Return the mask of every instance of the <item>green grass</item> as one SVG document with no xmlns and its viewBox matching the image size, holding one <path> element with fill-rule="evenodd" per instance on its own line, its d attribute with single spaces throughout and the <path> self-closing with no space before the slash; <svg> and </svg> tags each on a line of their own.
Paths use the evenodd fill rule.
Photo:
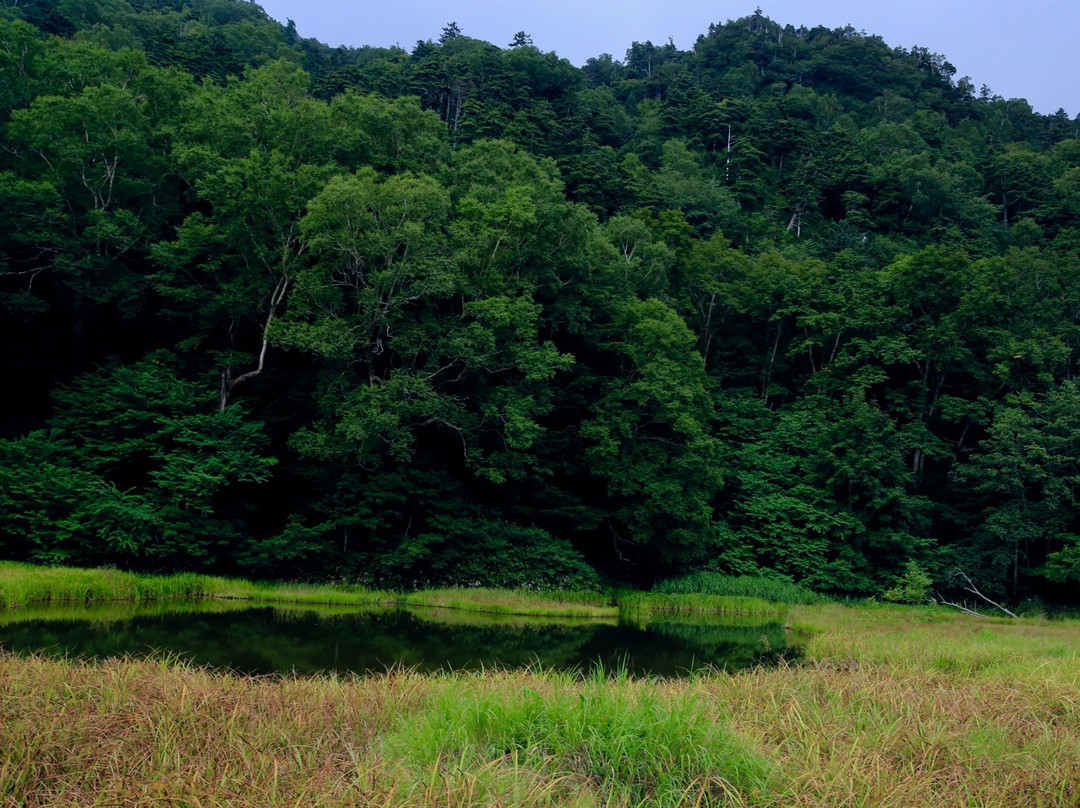
<svg viewBox="0 0 1080 808">
<path fill-rule="evenodd" d="M 1024 677 L 1035 669 L 1049 670 L 1060 665 L 1075 666 L 1080 682 L 1080 621 L 1038 618 L 972 617 L 944 607 L 883 605 L 855 607 L 831 605 L 795 607 L 791 612 L 790 625 L 807 635 L 806 652 L 810 657 L 842 664 L 870 665 L 895 670 L 936 671 L 965 675 L 988 674 Z"/>
<path fill-rule="evenodd" d="M 579 619 L 614 619 L 621 611 L 640 620 L 652 615 L 692 614 L 783 615 L 787 599 L 768 600 L 760 596 L 700 591 L 619 594 L 613 606 L 611 596 L 592 592 L 539 592 L 531 590 L 498 590 L 478 588 L 451 588 L 402 593 L 377 591 L 346 583 L 327 585 L 280 583 L 262 583 L 189 573 L 167 576 L 140 575 L 111 569 L 85 569 L 35 566 L 11 562 L 0 562 L 0 606 L 10 608 L 37 602 L 58 602 L 147 601 L 208 598 L 319 605 L 395 607 L 423 607 L 473 611 L 491 614 Z M 668 582 L 662 589 L 692 589 L 702 583 L 691 575 L 679 584 Z M 778 596 L 792 593 L 784 588 L 764 586 L 752 591 Z M 702 580 L 714 583 L 724 576 L 714 576 Z"/>
<path fill-rule="evenodd" d="M 547 798 L 555 804 L 570 804 L 585 790 L 594 790 L 603 804 L 665 806 L 721 804 L 727 795 L 764 791 L 772 768 L 765 758 L 744 748 L 724 725 L 724 721 L 690 692 L 641 686 L 620 675 L 612 677 L 600 671 L 586 678 L 556 672 L 508 679 L 517 685 L 511 691 L 474 677 L 441 679 L 419 719 L 387 737 L 382 748 L 392 758 L 402 760 L 405 780 L 452 793 L 467 786 L 475 798 L 502 805 L 506 771 L 533 784 L 546 783 Z"/>
<path fill-rule="evenodd" d="M 186 573 L 172 576 L 148 576 L 107 569 L 86 569 L 36 566 L 12 562 L 0 562 L 0 608 L 18 608 L 33 603 L 78 603 L 112 601 L 151 601 L 208 598 L 319 605 L 400 607 L 418 606 L 465 610 L 496 614 L 569 618 L 613 618 L 618 612 L 601 594 L 588 592 L 557 592 L 541 593 L 530 590 L 497 590 L 462 588 L 396 593 L 377 591 L 346 583 L 331 585 L 263 583 Z"/>
<path fill-rule="evenodd" d="M 799 604 L 820 604 L 830 602 L 830 598 L 791 582 L 758 576 L 736 576 L 705 572 L 700 572 L 659 582 L 653 588 L 653 592 L 665 594 L 706 594 L 755 598 L 772 603 Z"/>
<path fill-rule="evenodd" d="M 21 606 L 34 602 L 139 601 L 191 598 L 223 595 L 231 585 L 226 579 L 190 574 L 163 576 L 137 575 L 110 569 L 83 569 L 60 567 L 44 567 L 12 562 L 0 562 L 0 605 L 8 608 Z"/>
<path fill-rule="evenodd" d="M 679 614 L 710 614 L 757 615 L 779 617 L 785 614 L 788 607 L 781 603 L 771 603 L 755 597 L 733 596 L 706 594 L 680 594 L 638 593 L 622 593 L 617 602 L 622 613 L 638 619 L 652 615 Z"/>
</svg>

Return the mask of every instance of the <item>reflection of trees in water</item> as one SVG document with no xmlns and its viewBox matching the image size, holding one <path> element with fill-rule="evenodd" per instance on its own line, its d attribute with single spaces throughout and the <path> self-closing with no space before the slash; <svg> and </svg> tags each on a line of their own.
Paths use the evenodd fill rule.
<svg viewBox="0 0 1080 808">
<path fill-rule="evenodd" d="M 31 603 L 14 609 L 0 609 L 0 628 L 20 623 L 39 621 L 75 621 L 110 624 L 142 617 L 190 614 L 212 614 L 250 610 L 252 606 L 251 602 L 207 598 L 148 601 L 96 601 L 88 602 Z"/>
<path fill-rule="evenodd" d="M 588 669 L 599 662 L 609 669 L 625 667 L 631 672 L 676 675 L 709 665 L 731 668 L 754 664 L 784 649 L 786 642 L 780 625 L 702 625 L 683 621 L 655 623 L 645 627 L 611 623 L 513 619 L 509 622 L 477 614 L 470 620 L 455 614 L 450 621 L 423 619 L 404 611 L 247 607 L 239 609 L 181 609 L 182 613 L 138 610 L 85 610 L 84 619 L 74 619 L 75 610 L 59 610 L 59 621 L 45 618 L 0 624 L 0 646 L 15 650 L 47 650 L 75 656 L 101 657 L 152 652 L 175 653 L 193 662 L 250 673 L 346 671 L 382 671 L 397 664 L 423 670 L 536 665 L 558 669 Z"/>
<path fill-rule="evenodd" d="M 788 638 L 780 622 L 751 625 L 697 624 L 679 621 L 652 623 L 647 630 L 678 641 L 684 647 L 698 649 L 701 660 L 711 660 L 716 667 L 734 670 L 758 664 L 774 664 L 781 658 L 791 661 L 801 657 L 801 650 L 796 647 L 789 647 Z"/>
</svg>

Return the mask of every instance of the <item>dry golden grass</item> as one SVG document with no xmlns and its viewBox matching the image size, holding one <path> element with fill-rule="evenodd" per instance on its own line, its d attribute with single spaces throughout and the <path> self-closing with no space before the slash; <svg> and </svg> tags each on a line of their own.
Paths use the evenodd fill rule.
<svg viewBox="0 0 1080 808">
<path fill-rule="evenodd" d="M 728 710 L 734 731 L 769 756 L 788 777 L 781 788 L 759 804 L 782 806 L 878 806 L 885 808 L 964 806 L 1074 806 L 1080 804 L 1080 696 L 1074 683 L 1042 681 L 1024 682 L 1009 678 L 959 679 L 947 673 L 899 673 L 872 667 L 822 663 L 771 671 L 748 672 L 728 678 L 715 677 L 699 685 Z"/>
<path fill-rule="evenodd" d="M 617 728 L 626 717 L 666 718 L 661 696 L 674 696 L 686 718 L 698 719 L 683 685 L 662 685 L 675 689 L 658 695 L 648 681 L 579 679 L 560 674 L 527 671 L 429 676 L 402 670 L 371 678 L 253 678 L 214 673 L 180 664 L 142 660 L 108 660 L 97 663 L 18 657 L 0 652 L 0 794 L 9 806 L 360 806 L 570 805 L 574 806 L 662 804 L 630 798 L 626 783 L 606 782 L 603 771 L 591 771 L 584 761 L 598 750 L 583 748 L 571 751 L 579 760 L 556 757 L 566 750 L 521 748 L 494 752 L 482 743 L 456 742 L 454 721 L 468 726 L 472 712 L 505 706 L 520 723 L 517 707 L 527 693 L 539 704 L 597 702 L 597 710 L 580 713 Z M 736 788 L 704 772 L 688 776 L 684 790 L 662 802 L 667 805 L 719 804 L 711 796 Z M 712 731 L 707 723 L 684 727 L 711 743 Z M 744 765 L 756 774 L 767 771 L 755 758 Z M 609 732 L 601 737 L 609 744 L 625 741 Z M 638 724 L 646 734 L 654 728 Z M 552 735 L 536 735 L 550 743 Z"/>
<path fill-rule="evenodd" d="M 387 796 L 371 744 L 412 705 L 423 680 L 412 674 L 399 672 L 357 683 L 340 680 L 265 679 L 220 675 L 181 665 L 149 661 L 108 660 L 100 663 L 79 663 L 0 655 L 0 748 L 5 750 L 0 768 L 0 789 L 10 805 L 41 806 L 80 805 L 227 805 L 244 806 L 376 804 Z"/>
<path fill-rule="evenodd" d="M 942 609 L 880 608 L 858 609 L 826 606 L 794 608 L 791 622 L 813 632 L 806 649 L 811 663 L 768 671 L 758 670 L 699 683 L 717 703 L 730 708 L 733 728 L 776 761 L 789 780 L 765 804 L 803 806 L 1080 806 L 1080 625 L 1075 621 L 977 619 Z"/>
</svg>

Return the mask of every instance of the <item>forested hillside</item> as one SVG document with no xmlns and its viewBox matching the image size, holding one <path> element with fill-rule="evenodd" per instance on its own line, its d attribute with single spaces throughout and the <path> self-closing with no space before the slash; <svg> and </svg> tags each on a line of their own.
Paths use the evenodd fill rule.
<svg viewBox="0 0 1080 808">
<path fill-rule="evenodd" d="M 385 587 L 440 583 L 582 587 L 605 579 L 639 583 L 698 570 L 779 575 L 832 594 L 880 595 L 912 560 L 944 587 L 960 568 L 987 594 L 1075 599 L 1080 564 L 1080 121 L 978 90 L 939 54 L 893 47 L 864 31 L 788 27 L 759 13 L 709 27 L 691 50 L 633 42 L 622 59 L 600 54 L 580 69 L 534 47 L 525 31 L 504 47 L 470 38 L 451 23 L 411 49 L 331 49 L 267 18 L 258 5 L 238 0 L 43 0 L 0 7 L 0 376 L 0 557 L 154 570 L 194 569 L 277 577 L 342 577 Z"/>
</svg>

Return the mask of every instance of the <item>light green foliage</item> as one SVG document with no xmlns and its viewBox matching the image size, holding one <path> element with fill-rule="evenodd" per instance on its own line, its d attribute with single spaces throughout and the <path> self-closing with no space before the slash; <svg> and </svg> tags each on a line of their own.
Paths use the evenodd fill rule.
<svg viewBox="0 0 1080 808">
<path fill-rule="evenodd" d="M 1047 578 L 1054 581 L 1065 581 L 1080 580 L 1080 536 L 1073 534 L 1058 534 L 1055 538 L 1064 545 L 1061 549 L 1048 555 L 1046 565 L 1038 572 Z"/>
<path fill-rule="evenodd" d="M 0 75 L 3 79 L 0 94 L 0 115 L 5 121 L 12 110 L 20 108 L 30 101 L 39 91 L 41 74 L 41 57 L 45 49 L 45 44 L 35 27 L 21 20 L 0 17 Z"/>
<path fill-rule="evenodd" d="M 618 215 L 608 220 L 604 227 L 604 236 L 616 250 L 617 256 L 613 270 L 621 288 L 626 292 L 632 293 L 644 298 L 665 296 L 670 288 L 669 274 L 675 263 L 676 256 L 669 246 L 655 236 L 653 229 L 639 216 Z"/>
<path fill-rule="evenodd" d="M 275 151 L 288 156 L 293 166 L 326 163 L 334 144 L 330 110 L 327 105 L 309 96 L 310 76 L 294 64 L 282 59 L 260 67 L 247 67 L 242 80 L 234 77 L 222 84 L 207 82 L 185 104 L 180 136 L 181 143 L 204 147 L 208 152 L 188 161 L 188 170 L 197 172 L 203 166 L 212 171 L 219 166 L 217 155 L 223 158 L 243 158 L 253 150 L 268 152 Z"/>
<path fill-rule="evenodd" d="M 145 287 L 137 257 L 158 234 L 170 212 L 168 162 L 162 146 L 168 142 L 168 132 L 181 100 L 191 91 L 191 80 L 178 73 L 149 66 L 143 54 L 130 51 L 116 54 L 84 45 L 67 52 L 62 46 L 49 53 L 69 70 L 80 64 L 71 83 L 65 83 L 63 69 L 51 74 L 54 95 L 44 91 L 27 106 L 13 111 L 5 136 L 19 151 L 15 166 L 23 181 L 4 183 L 18 209 L 23 209 L 11 238 L 20 247 L 12 252 L 20 275 L 45 273 L 68 291 L 59 304 L 69 311 L 77 340 L 82 340 L 81 326 L 91 305 L 112 305 L 131 318 L 140 311 Z"/>
<path fill-rule="evenodd" d="M 411 427 L 420 420 L 449 417 L 451 405 L 440 396 L 430 372 L 421 367 L 394 367 L 398 339 L 423 352 L 423 335 L 406 321 L 407 316 L 434 306 L 439 299 L 451 295 L 457 283 L 439 236 L 449 214 L 449 199 L 432 178 L 401 175 L 380 182 L 373 170 L 366 168 L 355 175 L 334 177 L 311 203 L 301 228 L 317 263 L 298 277 L 297 290 L 288 312 L 273 335 L 277 344 L 302 349 L 358 369 L 355 387 L 336 408 L 340 419 L 335 428 L 344 442 L 339 446 L 367 457 L 384 445 L 399 459 L 408 456 L 412 440 Z M 335 449 L 314 433 L 298 440 L 313 450 L 318 440 L 332 453 Z"/>
<path fill-rule="evenodd" d="M 455 168 L 467 193 L 453 205 L 440 184 L 426 175 L 397 175 L 380 180 L 370 168 L 331 181 L 311 203 L 302 227 L 317 263 L 298 280 L 299 298 L 275 335 L 277 342 L 352 364 L 358 371 L 355 389 L 338 405 L 335 430 L 345 446 L 367 458 L 387 451 L 396 461 L 410 457 L 417 427 L 431 425 L 460 434 L 465 456 L 495 481 L 513 472 L 496 459 L 487 462 L 483 446 L 473 446 L 477 430 L 497 429 L 510 452 L 528 449 L 541 432 L 535 419 L 548 409 L 546 387 L 557 371 L 569 367 L 570 360 L 540 335 L 542 307 L 534 299 L 535 288 L 549 279 L 523 274 L 544 272 L 544 265 L 530 259 L 536 249 L 556 237 L 553 207 L 563 206 L 544 168 L 500 143 L 463 151 Z M 327 452 L 334 442 L 305 431 L 296 444 Z M 456 390 L 472 390 L 467 405 Z"/>
<path fill-rule="evenodd" d="M 444 128 L 434 112 L 422 109 L 415 98 L 406 97 L 389 100 L 377 95 L 364 95 L 348 92 L 331 99 L 330 114 L 335 133 L 335 161 L 350 169 L 368 166 L 380 171 L 434 173 L 450 158 Z"/>
<path fill-rule="evenodd" d="M 817 590 L 873 593 L 876 589 L 875 567 L 892 567 L 894 553 L 923 546 L 919 520 L 926 503 L 907 492 L 908 472 L 903 466 L 903 446 L 891 425 L 880 411 L 856 397 L 838 405 L 824 398 L 810 399 L 775 416 L 751 400 L 724 401 L 725 431 L 739 429 L 744 441 L 732 449 L 736 470 L 724 519 L 761 567 L 777 571 Z"/>
<path fill-rule="evenodd" d="M 327 106 L 305 96 L 310 78 L 290 63 L 275 62 L 223 87 L 207 83 L 190 99 L 175 156 L 185 177 L 194 187 L 204 210 L 189 214 L 177 228 L 173 239 L 154 244 L 153 257 L 162 269 L 153 276 L 155 289 L 172 303 L 171 316 L 190 321 L 184 349 L 201 349 L 221 379 L 220 407 L 228 405 L 236 385 L 263 373 L 273 320 L 282 314 L 291 287 L 301 269 L 304 250 L 299 224 L 309 199 L 323 187 L 333 171 L 325 161 L 329 154 Z"/>
<path fill-rule="evenodd" d="M 884 593 L 883 597 L 888 601 L 918 605 L 925 605 L 930 599 L 932 580 L 915 561 L 909 561 L 905 567 L 904 575 L 899 576 L 894 587 Z"/>
</svg>

